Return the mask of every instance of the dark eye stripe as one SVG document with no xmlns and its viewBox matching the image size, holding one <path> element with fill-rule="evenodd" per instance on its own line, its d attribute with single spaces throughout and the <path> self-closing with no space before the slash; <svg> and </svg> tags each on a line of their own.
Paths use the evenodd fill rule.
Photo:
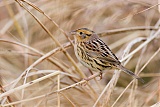
<svg viewBox="0 0 160 107">
<path fill-rule="evenodd" d="M 87 36 L 91 36 L 91 34 L 86 34 Z"/>
</svg>

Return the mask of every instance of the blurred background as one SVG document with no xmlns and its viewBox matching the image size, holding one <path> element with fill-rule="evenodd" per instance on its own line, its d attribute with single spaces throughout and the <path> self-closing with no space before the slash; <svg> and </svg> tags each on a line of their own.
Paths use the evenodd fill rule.
<svg viewBox="0 0 160 107">
<path fill-rule="evenodd" d="M 26 3 L 19 0 L 42 24 L 50 31 L 53 36 L 60 44 L 62 47 L 69 43 L 68 36 L 73 41 L 73 37 L 67 32 L 80 28 L 85 27 L 93 30 L 98 33 L 103 41 L 108 44 L 112 51 L 121 59 L 126 51 L 126 49 L 129 53 L 133 51 L 142 44 L 158 30 L 160 22 L 159 17 L 158 0 L 92 0 L 88 1 L 84 0 L 28 0 L 39 8 L 53 20 L 57 25 L 53 23 L 37 10 L 33 8 Z M 0 78 L 1 94 L 13 88 L 11 87 L 15 81 L 26 69 L 43 55 L 60 47 L 47 33 L 37 21 L 23 8 L 14 0 L 0 0 Z M 128 86 L 132 79 L 131 77 L 124 73 L 121 73 L 120 77 L 114 88 L 111 90 L 111 94 L 106 103 L 106 95 L 105 92 L 103 96 L 96 106 L 107 107 L 125 107 L 123 106 L 132 107 L 148 107 L 160 101 L 160 66 L 160 56 L 159 52 L 160 42 L 160 36 L 158 36 L 133 55 L 130 59 L 126 61 L 126 67 L 131 70 L 137 72 L 141 71 L 140 76 L 145 80 L 144 84 L 138 82 L 132 84 L 122 95 L 119 100 L 115 103 L 116 100 L 124 90 Z M 114 74 L 114 70 L 107 70 L 103 75 L 102 80 L 98 81 L 98 77 L 94 80 L 88 81 L 90 85 L 84 86 L 77 86 L 68 90 L 62 91 L 59 100 L 57 94 L 53 94 L 40 98 L 34 98 L 36 97 L 57 90 L 57 77 L 55 76 L 44 80 L 26 88 L 25 91 L 20 90 L 13 93 L 5 100 L 1 97 L 1 105 L 9 104 L 13 106 L 21 106 L 26 107 L 31 106 L 46 107 L 58 105 L 57 100 L 62 107 L 70 107 L 74 106 L 79 107 L 89 107 L 94 105 L 101 92 L 108 83 Z M 29 71 L 29 77 L 27 77 L 26 83 L 35 80 L 48 74 L 40 72 L 41 71 L 58 70 L 75 76 L 79 79 L 65 75 L 60 76 L 60 89 L 71 85 L 83 79 L 82 73 L 78 73 L 70 59 L 66 56 L 62 50 L 59 50 L 49 57 L 53 59 L 51 61 L 47 59 L 41 61 Z M 66 51 L 71 57 L 86 77 L 90 76 L 91 74 L 88 69 L 81 65 L 76 58 L 74 53 L 73 46 L 67 45 Z M 114 34 L 106 34 L 104 33 L 111 30 L 124 28 L 132 29 L 133 27 L 138 29 L 131 31 L 121 32 Z M 23 85 L 25 79 L 23 77 L 15 87 Z M 138 28 L 143 26 L 143 30 Z M 13 102 L 18 102 L 15 104 L 10 104 Z M 147 27 L 152 29 L 144 29 Z M 64 35 L 64 31 L 68 35 Z M 104 35 L 100 35 L 103 31 Z M 128 49 L 129 45 L 132 47 Z M 31 99 L 27 101 L 22 100 Z"/>
</svg>

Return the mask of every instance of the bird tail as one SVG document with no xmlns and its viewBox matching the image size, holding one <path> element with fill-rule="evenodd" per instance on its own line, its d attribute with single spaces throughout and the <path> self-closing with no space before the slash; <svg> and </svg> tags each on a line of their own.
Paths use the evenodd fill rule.
<svg viewBox="0 0 160 107">
<path fill-rule="evenodd" d="M 132 77 L 137 79 L 143 83 L 144 83 L 144 80 L 138 76 L 136 75 L 131 71 L 121 65 L 120 65 L 116 67 L 128 74 L 132 76 Z"/>
</svg>

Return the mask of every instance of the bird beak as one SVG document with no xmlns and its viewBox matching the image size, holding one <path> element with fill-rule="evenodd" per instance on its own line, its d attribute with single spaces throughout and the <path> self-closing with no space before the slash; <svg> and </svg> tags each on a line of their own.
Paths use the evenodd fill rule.
<svg viewBox="0 0 160 107">
<path fill-rule="evenodd" d="M 70 32 L 71 35 L 75 35 L 77 33 L 76 30 Z"/>
</svg>

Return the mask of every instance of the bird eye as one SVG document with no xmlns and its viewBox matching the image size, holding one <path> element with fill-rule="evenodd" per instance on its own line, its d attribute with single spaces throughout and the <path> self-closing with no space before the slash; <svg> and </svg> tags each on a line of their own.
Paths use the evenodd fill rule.
<svg viewBox="0 0 160 107">
<path fill-rule="evenodd" d="M 81 35 L 84 33 L 80 32 L 80 36 Z"/>
</svg>

